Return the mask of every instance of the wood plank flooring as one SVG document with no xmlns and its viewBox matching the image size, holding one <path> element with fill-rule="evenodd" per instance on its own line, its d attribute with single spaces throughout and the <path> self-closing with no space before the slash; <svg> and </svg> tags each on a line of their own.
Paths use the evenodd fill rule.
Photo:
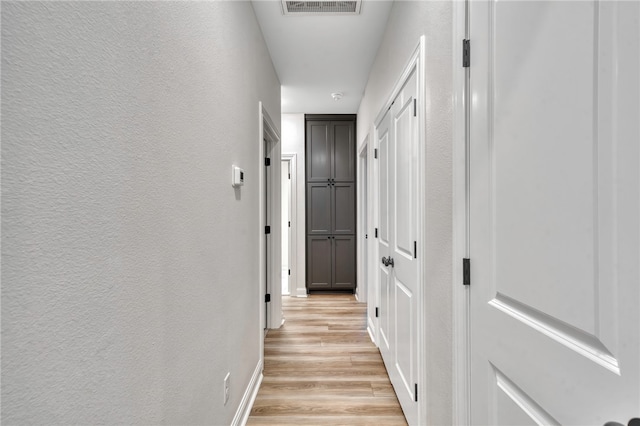
<svg viewBox="0 0 640 426">
<path fill-rule="evenodd" d="M 366 305 L 357 303 L 353 295 L 333 294 L 311 295 L 307 298 L 283 297 L 283 312 L 286 319 L 284 326 L 277 330 L 270 330 L 265 339 L 265 356 L 264 377 L 247 424 L 254 425 L 407 425 L 388 377 L 379 351 L 372 343 L 366 330 Z"/>
</svg>

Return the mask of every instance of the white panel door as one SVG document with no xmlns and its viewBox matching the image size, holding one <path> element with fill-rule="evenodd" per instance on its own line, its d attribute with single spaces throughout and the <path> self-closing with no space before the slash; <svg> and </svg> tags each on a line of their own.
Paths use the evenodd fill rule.
<svg viewBox="0 0 640 426">
<path fill-rule="evenodd" d="M 471 419 L 473 424 L 517 425 L 522 424 L 602 425 L 610 420 L 626 424 L 633 417 L 640 417 L 640 218 L 640 66 L 640 2 L 513 2 L 471 1 L 470 10 L 471 67 L 470 72 L 471 117 L 470 128 L 471 382 Z"/>
<path fill-rule="evenodd" d="M 377 240 L 378 248 L 378 270 L 380 290 L 379 323 L 379 340 L 378 345 L 382 355 L 383 359 L 390 359 L 392 355 L 392 344 L 395 340 L 394 332 L 395 326 L 395 315 L 393 311 L 392 296 L 392 285 L 389 267 L 381 262 L 380 258 L 388 258 L 390 254 L 390 235 L 389 224 L 390 220 L 389 183 L 390 159 L 389 155 L 391 142 L 390 123 L 390 114 L 387 113 L 376 130 L 378 155 L 378 163 L 379 219 Z"/>
<path fill-rule="evenodd" d="M 417 185 L 418 133 L 416 111 L 417 78 L 415 69 L 407 80 L 378 129 L 380 152 L 380 232 L 379 243 L 381 294 L 382 305 L 380 322 L 381 352 L 392 383 L 408 423 L 418 424 L 418 405 L 416 399 L 418 377 L 417 308 L 418 267 L 416 253 L 418 200 Z"/>
</svg>

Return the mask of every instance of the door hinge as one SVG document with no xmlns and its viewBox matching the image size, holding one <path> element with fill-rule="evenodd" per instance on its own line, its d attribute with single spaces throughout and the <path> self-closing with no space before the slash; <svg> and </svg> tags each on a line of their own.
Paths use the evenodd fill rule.
<svg viewBox="0 0 640 426">
<path fill-rule="evenodd" d="M 378 157 L 378 149 L 374 149 L 374 158 L 377 159 Z"/>
<path fill-rule="evenodd" d="M 291 227 L 291 223 L 292 222 L 288 221 L 288 227 Z"/>
<path fill-rule="evenodd" d="M 418 116 L 417 115 L 417 101 L 418 100 L 414 99 L 414 117 Z"/>
<path fill-rule="evenodd" d="M 368 234 L 365 234 L 365 239 L 368 239 Z"/>
<path fill-rule="evenodd" d="M 378 238 L 378 228 L 375 228 L 375 238 Z"/>
<path fill-rule="evenodd" d="M 470 285 L 470 259 L 468 258 L 463 258 L 463 285 Z"/>
<path fill-rule="evenodd" d="M 269 294 L 265 294 L 265 303 L 269 303 L 271 300 L 271 295 Z"/>
<path fill-rule="evenodd" d="M 291 273 L 291 271 L 289 268 L 288 270 L 288 274 L 290 277 Z"/>
<path fill-rule="evenodd" d="M 270 226 L 265 226 L 265 234 L 270 234 L 271 230 Z"/>
<path fill-rule="evenodd" d="M 375 309 L 375 316 L 376 318 L 379 317 L 379 309 L 377 306 Z"/>
<path fill-rule="evenodd" d="M 414 258 L 417 258 L 417 243 L 418 242 L 414 241 Z"/>
<path fill-rule="evenodd" d="M 416 403 L 418 400 L 418 385 L 416 382 L 415 386 L 414 395 L 414 399 Z"/>
<path fill-rule="evenodd" d="M 270 158 L 265 158 L 264 161 L 265 166 L 269 166 L 271 165 Z"/>
<path fill-rule="evenodd" d="M 468 68 L 466 67 L 470 67 L 470 40 L 466 39 L 463 39 L 462 52 L 462 57 L 463 67 Z"/>
<path fill-rule="evenodd" d="M 291 175 L 289 172 L 288 177 L 288 179 L 291 179 Z"/>
</svg>

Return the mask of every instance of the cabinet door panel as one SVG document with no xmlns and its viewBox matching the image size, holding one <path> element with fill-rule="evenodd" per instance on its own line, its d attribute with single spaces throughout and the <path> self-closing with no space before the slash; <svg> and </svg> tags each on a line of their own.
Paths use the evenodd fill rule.
<svg viewBox="0 0 640 426">
<path fill-rule="evenodd" d="M 330 131 L 330 122 L 324 121 L 310 121 L 306 123 L 307 139 L 306 146 L 307 182 L 326 182 L 331 178 L 332 168 L 331 164 L 332 158 L 332 147 Z"/>
<path fill-rule="evenodd" d="M 331 122 L 331 129 L 333 152 L 332 178 L 338 181 L 355 181 L 355 149 L 354 126 L 354 122 Z"/>
<path fill-rule="evenodd" d="M 327 234 L 331 233 L 331 186 L 326 183 L 311 183 L 307 185 L 307 233 L 311 235 L 316 234 Z"/>
<path fill-rule="evenodd" d="M 309 236 L 307 239 L 307 288 L 313 290 L 330 289 L 332 277 L 332 239 L 328 236 Z"/>
<path fill-rule="evenodd" d="M 336 183 L 332 188 L 332 206 L 331 211 L 333 216 L 332 233 L 337 234 L 355 234 L 355 185 L 352 183 Z"/>
<path fill-rule="evenodd" d="M 333 239 L 333 281 L 332 288 L 337 289 L 355 289 L 356 285 L 356 249 L 354 236 L 335 236 Z"/>
</svg>

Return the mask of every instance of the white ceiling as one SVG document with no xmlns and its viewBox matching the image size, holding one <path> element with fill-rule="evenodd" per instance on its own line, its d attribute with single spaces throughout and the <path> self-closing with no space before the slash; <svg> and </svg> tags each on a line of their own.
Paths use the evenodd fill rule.
<svg viewBox="0 0 640 426">
<path fill-rule="evenodd" d="M 282 113 L 330 113 L 341 114 L 357 112 L 375 56 L 381 42 L 393 1 L 362 0 L 361 15 L 333 16 L 283 16 L 280 0 L 251 0 L 282 87 Z M 341 101 L 334 101 L 330 94 L 334 92 L 342 92 L 344 96 Z"/>
</svg>

